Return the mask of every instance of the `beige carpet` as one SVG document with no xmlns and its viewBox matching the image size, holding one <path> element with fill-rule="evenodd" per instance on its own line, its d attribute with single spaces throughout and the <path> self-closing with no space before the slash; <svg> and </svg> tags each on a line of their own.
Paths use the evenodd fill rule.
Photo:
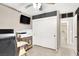
<svg viewBox="0 0 79 59">
<path fill-rule="evenodd" d="M 31 49 L 27 51 L 27 56 L 75 56 L 75 54 L 73 50 L 71 49 L 65 48 L 61 48 L 57 51 L 55 51 L 51 49 L 46 48 L 38 46 L 34 45 L 36 46 L 32 46 L 34 47 L 32 48 Z"/>
</svg>

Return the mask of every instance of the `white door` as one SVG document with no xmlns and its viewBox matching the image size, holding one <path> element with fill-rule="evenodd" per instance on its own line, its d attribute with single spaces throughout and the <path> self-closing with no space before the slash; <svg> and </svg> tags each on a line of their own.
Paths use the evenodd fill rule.
<svg viewBox="0 0 79 59">
<path fill-rule="evenodd" d="M 49 48 L 56 49 L 57 49 L 57 16 L 52 16 L 54 17 L 49 17 L 43 18 L 32 20 L 32 23 L 33 27 L 32 25 L 33 31 L 33 43 L 34 45 L 38 45 Z"/>
<path fill-rule="evenodd" d="M 76 56 L 77 54 L 77 15 L 75 15 L 73 19 L 73 48 L 75 52 Z"/>
</svg>

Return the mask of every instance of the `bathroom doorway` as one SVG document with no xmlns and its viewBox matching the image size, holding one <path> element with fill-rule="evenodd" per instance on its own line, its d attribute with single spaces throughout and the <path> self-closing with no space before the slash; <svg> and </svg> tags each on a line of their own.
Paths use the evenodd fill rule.
<svg viewBox="0 0 79 59">
<path fill-rule="evenodd" d="M 62 21 L 61 24 L 61 47 L 67 47 L 67 43 L 68 35 L 68 22 L 66 21 Z"/>
</svg>

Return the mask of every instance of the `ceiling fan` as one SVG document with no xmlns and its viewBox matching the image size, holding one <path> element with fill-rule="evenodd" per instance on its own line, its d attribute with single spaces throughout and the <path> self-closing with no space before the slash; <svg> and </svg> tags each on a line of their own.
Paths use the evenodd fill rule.
<svg viewBox="0 0 79 59">
<path fill-rule="evenodd" d="M 56 3 L 31 3 L 26 6 L 25 7 L 26 9 L 32 6 L 35 8 L 33 9 L 38 9 L 40 11 L 44 10 L 43 9 L 44 4 L 49 4 L 54 5 Z"/>
</svg>

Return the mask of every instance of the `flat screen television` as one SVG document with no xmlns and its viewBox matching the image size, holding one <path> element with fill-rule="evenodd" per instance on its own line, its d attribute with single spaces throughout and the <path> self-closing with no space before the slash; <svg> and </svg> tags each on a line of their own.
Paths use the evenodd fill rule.
<svg viewBox="0 0 79 59">
<path fill-rule="evenodd" d="M 20 17 L 20 23 L 25 24 L 30 24 L 30 17 L 29 17 L 22 15 Z"/>
</svg>

